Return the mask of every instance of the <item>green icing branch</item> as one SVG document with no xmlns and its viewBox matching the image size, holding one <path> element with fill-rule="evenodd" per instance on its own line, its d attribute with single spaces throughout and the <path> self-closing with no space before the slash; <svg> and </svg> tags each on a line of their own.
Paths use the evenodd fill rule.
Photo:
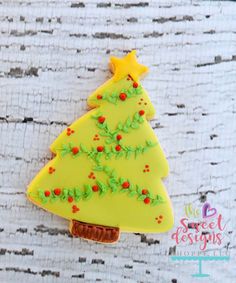
<svg viewBox="0 0 236 283">
<path fill-rule="evenodd" d="M 132 98 L 142 94 L 142 90 L 143 91 L 141 86 L 139 86 L 136 88 L 134 88 L 133 86 L 127 89 L 121 89 L 121 90 L 110 93 L 111 92 L 104 92 L 101 96 L 100 94 L 100 98 L 102 101 L 106 101 L 108 102 L 116 105 L 119 100 L 120 102 L 120 95 L 121 93 L 125 93 L 127 98 Z M 97 101 L 99 99 L 95 98 L 94 97 L 93 101 Z"/>
<path fill-rule="evenodd" d="M 84 145 L 82 144 L 78 147 L 70 143 L 62 145 L 61 154 L 63 156 L 70 154 L 75 158 L 80 156 L 83 154 L 87 154 L 88 157 L 92 159 L 97 163 L 99 163 L 101 158 L 104 156 L 105 160 L 109 160 L 113 157 L 116 159 L 123 157 L 127 159 L 129 159 L 133 154 L 136 159 L 138 155 L 145 153 L 148 149 L 149 149 L 157 145 L 157 143 L 153 143 L 152 141 L 146 141 L 145 145 L 139 145 L 135 147 L 122 145 L 114 146 L 98 146 L 97 148 L 91 147 L 93 148 L 89 149 Z M 75 147 L 77 149 L 75 154 L 74 151 Z"/>
<path fill-rule="evenodd" d="M 163 198 L 159 195 L 154 195 L 146 189 L 143 189 L 139 186 L 131 183 L 128 179 L 122 178 L 118 178 L 112 169 L 106 166 L 99 166 L 93 170 L 101 171 L 105 172 L 109 177 L 106 183 L 98 180 L 96 181 L 96 185 L 92 186 L 88 184 L 84 185 L 84 189 L 77 187 L 73 188 L 69 188 L 57 189 L 56 190 L 60 190 L 59 194 L 55 192 L 55 189 L 47 190 L 46 191 L 49 194 L 45 194 L 45 190 L 39 189 L 38 191 L 38 195 L 42 203 L 45 204 L 49 201 L 52 203 L 59 200 L 64 202 L 69 201 L 69 198 L 73 198 L 70 200 L 77 202 L 81 200 L 87 200 L 91 199 L 94 194 L 98 193 L 101 197 L 105 195 L 109 192 L 113 194 L 118 193 L 125 193 L 129 197 L 135 197 L 137 200 L 142 201 L 146 204 L 150 204 L 151 206 L 155 206 L 164 203 Z"/>
<path fill-rule="evenodd" d="M 119 122 L 115 130 L 111 130 L 106 121 L 105 121 L 102 123 L 96 122 L 96 126 L 101 130 L 103 130 L 98 133 L 102 136 L 107 137 L 106 141 L 104 141 L 108 144 L 115 143 L 119 144 L 119 141 L 117 141 L 116 136 L 118 132 L 128 133 L 132 130 L 137 129 L 141 126 L 139 125 L 145 122 L 144 118 L 138 113 L 140 112 L 136 112 L 133 116 L 132 118 L 128 117 L 125 122 Z M 92 116 L 92 118 L 97 120 L 100 117 L 102 117 L 102 114 L 99 110 L 97 113 Z"/>
</svg>

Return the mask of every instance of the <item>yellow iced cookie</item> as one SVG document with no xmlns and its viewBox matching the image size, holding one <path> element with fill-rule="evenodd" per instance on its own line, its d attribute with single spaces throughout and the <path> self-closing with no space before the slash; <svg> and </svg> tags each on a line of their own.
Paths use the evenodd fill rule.
<svg viewBox="0 0 236 283">
<path fill-rule="evenodd" d="M 132 51 L 122 59 L 111 57 L 111 68 L 114 73 L 113 77 L 91 94 L 88 99 L 88 105 L 93 109 L 76 121 L 69 127 L 63 131 L 50 147 L 55 156 L 39 173 L 29 185 L 27 193 L 29 199 L 37 205 L 70 221 L 70 230 L 72 235 L 100 242 L 109 243 L 117 241 L 121 232 L 142 232 L 146 233 L 165 232 L 173 227 L 173 213 L 170 200 L 161 179 L 168 175 L 168 164 L 157 138 L 148 121 L 153 118 L 155 111 L 147 93 L 141 85 L 139 79 L 149 69 L 137 62 L 135 51 Z"/>
</svg>

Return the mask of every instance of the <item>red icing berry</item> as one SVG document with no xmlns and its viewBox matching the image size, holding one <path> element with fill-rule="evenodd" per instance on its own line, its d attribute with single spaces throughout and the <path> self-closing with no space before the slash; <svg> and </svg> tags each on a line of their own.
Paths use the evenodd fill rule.
<svg viewBox="0 0 236 283">
<path fill-rule="evenodd" d="M 161 224 L 161 222 L 162 221 L 158 220 L 158 224 Z"/>
<path fill-rule="evenodd" d="M 163 219 L 163 216 L 161 215 L 160 214 L 159 219 Z"/>
<path fill-rule="evenodd" d="M 44 192 L 45 197 L 49 197 L 51 193 L 51 192 L 47 190 L 47 191 Z"/>
<path fill-rule="evenodd" d="M 98 118 L 98 122 L 102 124 L 104 123 L 106 118 L 104 116 L 101 116 Z"/>
<path fill-rule="evenodd" d="M 72 208 L 72 212 L 75 213 L 79 211 L 80 209 L 75 205 L 73 205 Z"/>
<path fill-rule="evenodd" d="M 140 110 L 139 113 L 140 116 L 142 116 L 146 113 L 145 112 L 144 110 Z"/>
<path fill-rule="evenodd" d="M 122 139 L 122 137 L 119 133 L 116 137 L 116 138 L 118 141 Z"/>
<path fill-rule="evenodd" d="M 104 97 L 101 95 L 97 95 L 97 99 L 100 100 Z"/>
<path fill-rule="evenodd" d="M 67 135 L 69 136 L 74 133 L 74 130 L 70 129 L 72 128 L 67 128 Z"/>
<path fill-rule="evenodd" d="M 120 151 L 122 149 L 120 145 L 118 145 L 115 147 L 116 151 Z"/>
<path fill-rule="evenodd" d="M 74 155 L 75 155 L 79 152 L 79 148 L 77 147 L 73 147 L 71 150 Z"/>
<path fill-rule="evenodd" d="M 92 179 L 96 179 L 96 178 L 93 172 L 89 172 L 91 173 L 88 175 L 88 178 Z"/>
<path fill-rule="evenodd" d="M 130 183 L 127 181 L 123 183 L 122 186 L 124 188 L 129 188 L 130 187 Z"/>
<path fill-rule="evenodd" d="M 97 149 L 98 152 L 102 152 L 104 149 L 104 147 L 102 146 L 98 146 Z"/>
<path fill-rule="evenodd" d="M 68 202 L 70 202 L 70 203 L 74 201 L 72 200 L 74 200 L 72 196 L 69 196 L 68 198 Z"/>
<path fill-rule="evenodd" d="M 150 198 L 146 197 L 144 200 L 144 202 L 145 204 L 149 204 L 150 202 Z"/>
<path fill-rule="evenodd" d="M 124 93 L 120 93 L 119 98 L 121 99 L 119 100 L 125 101 L 127 97 L 128 96 Z"/>
<path fill-rule="evenodd" d="M 70 136 L 71 130 L 70 128 L 69 128 L 67 128 L 67 136 L 69 134 Z"/>
<path fill-rule="evenodd" d="M 143 189 L 142 192 L 143 196 L 144 195 L 148 194 L 148 190 L 147 189 Z"/>
<path fill-rule="evenodd" d="M 55 188 L 54 190 L 54 194 L 58 196 L 61 194 L 61 189 L 59 188 Z"/>
<path fill-rule="evenodd" d="M 145 165 L 146 168 L 150 167 L 148 166 L 150 165 Z"/>
<path fill-rule="evenodd" d="M 138 83 L 136 82 L 133 83 L 133 88 L 137 88 L 138 87 Z"/>
<path fill-rule="evenodd" d="M 99 137 L 99 135 L 97 134 L 95 134 L 93 140 L 95 141 L 100 140 Z"/>
<path fill-rule="evenodd" d="M 55 172 L 55 168 L 51 167 L 50 166 L 48 170 L 49 174 L 51 174 Z"/>
<path fill-rule="evenodd" d="M 97 192 L 99 189 L 100 188 L 96 185 L 92 186 L 92 188 L 93 192 Z"/>
</svg>

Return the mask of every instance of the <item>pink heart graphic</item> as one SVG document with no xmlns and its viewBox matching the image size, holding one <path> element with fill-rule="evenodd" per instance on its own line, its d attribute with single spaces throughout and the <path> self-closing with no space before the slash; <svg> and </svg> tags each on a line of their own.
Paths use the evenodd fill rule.
<svg viewBox="0 0 236 283">
<path fill-rule="evenodd" d="M 209 203 L 205 203 L 202 208 L 202 216 L 203 218 L 207 218 L 215 216 L 217 212 L 216 208 L 211 208 L 211 207 Z"/>
</svg>

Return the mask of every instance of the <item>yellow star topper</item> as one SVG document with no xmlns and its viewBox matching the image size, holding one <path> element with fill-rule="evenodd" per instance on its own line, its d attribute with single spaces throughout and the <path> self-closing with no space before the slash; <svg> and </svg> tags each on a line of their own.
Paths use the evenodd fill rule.
<svg viewBox="0 0 236 283">
<path fill-rule="evenodd" d="M 142 75 L 147 72 L 148 72 L 148 68 L 147 67 L 143 65 L 138 63 L 136 55 L 136 50 L 133 50 L 124 57 L 123 58 L 111 57 L 110 60 L 110 66 L 111 70 L 114 74 L 112 80 L 117 81 L 123 78 L 128 75 L 129 75 L 136 81 L 138 81 L 141 76 Z"/>
</svg>

